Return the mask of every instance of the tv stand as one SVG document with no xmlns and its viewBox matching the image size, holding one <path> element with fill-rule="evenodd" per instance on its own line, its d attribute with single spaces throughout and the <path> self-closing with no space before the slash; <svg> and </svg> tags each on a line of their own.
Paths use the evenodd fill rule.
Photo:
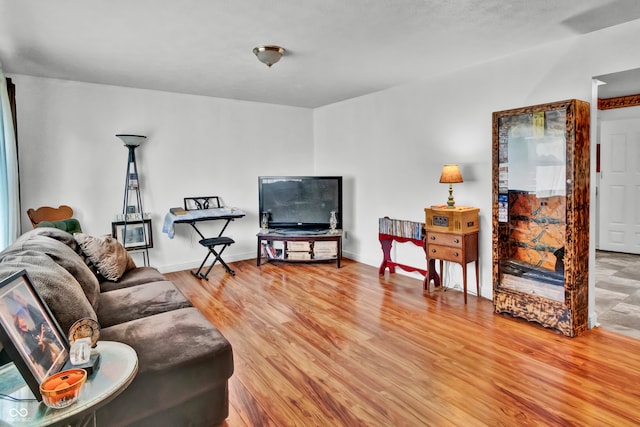
<svg viewBox="0 0 640 427">
<path fill-rule="evenodd" d="M 336 262 L 336 267 L 340 268 L 342 253 L 342 230 L 337 230 L 333 233 L 329 230 L 285 230 L 272 230 L 265 233 L 261 232 L 257 234 L 257 266 L 261 265 L 262 261 L 299 262 Z"/>
</svg>

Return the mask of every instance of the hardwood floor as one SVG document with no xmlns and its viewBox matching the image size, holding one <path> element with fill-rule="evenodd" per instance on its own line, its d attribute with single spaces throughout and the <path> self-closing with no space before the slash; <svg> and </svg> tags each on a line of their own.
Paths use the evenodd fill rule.
<svg viewBox="0 0 640 427">
<path fill-rule="evenodd" d="M 256 267 L 254 260 L 232 263 L 237 276 L 229 276 L 220 265 L 213 268 L 208 281 L 197 279 L 187 271 L 166 274 L 233 344 L 235 372 L 230 381 L 230 415 L 224 426 L 523 426 L 536 425 L 615 426 L 640 425 L 640 341 L 598 328 L 572 340 L 527 322 L 494 314 L 491 300 L 470 296 L 465 307 L 462 292 L 437 290 L 423 295 L 421 281 L 397 274 L 380 277 L 376 268 L 345 259 L 340 270 L 333 264 L 269 264 Z"/>
</svg>

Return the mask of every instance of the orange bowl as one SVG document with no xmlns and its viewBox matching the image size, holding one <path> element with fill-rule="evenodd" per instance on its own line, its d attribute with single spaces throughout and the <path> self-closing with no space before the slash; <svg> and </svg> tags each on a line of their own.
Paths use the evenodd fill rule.
<svg viewBox="0 0 640 427">
<path fill-rule="evenodd" d="M 58 373 L 48 377 L 40 384 L 40 391 L 44 403 L 49 407 L 58 409 L 66 407 L 76 402 L 80 394 L 81 388 L 86 381 L 87 375 L 85 369 L 69 369 Z"/>
</svg>

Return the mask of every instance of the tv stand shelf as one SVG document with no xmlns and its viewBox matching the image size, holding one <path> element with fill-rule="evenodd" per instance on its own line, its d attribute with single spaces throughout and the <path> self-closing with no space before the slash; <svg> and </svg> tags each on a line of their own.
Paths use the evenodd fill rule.
<svg viewBox="0 0 640 427">
<path fill-rule="evenodd" d="M 335 262 L 338 269 L 340 265 L 342 254 L 342 230 L 337 230 L 332 233 L 328 231 L 319 232 L 310 234 L 307 230 L 296 235 L 295 231 L 289 231 L 286 233 L 271 231 L 266 233 L 262 232 L 257 234 L 257 267 L 264 261 L 295 262 Z M 282 248 L 280 252 L 276 253 L 273 244 L 275 242 L 282 242 Z M 320 242 L 335 242 L 335 244 L 328 244 Z"/>
</svg>

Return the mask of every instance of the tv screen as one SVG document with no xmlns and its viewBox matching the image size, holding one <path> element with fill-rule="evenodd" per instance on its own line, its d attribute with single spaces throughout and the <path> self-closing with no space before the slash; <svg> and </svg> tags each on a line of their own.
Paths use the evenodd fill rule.
<svg viewBox="0 0 640 427">
<path fill-rule="evenodd" d="M 338 229 L 342 228 L 342 176 L 260 176 L 259 181 L 259 220 L 266 211 L 269 221 L 269 228 L 327 229 L 332 211 L 336 211 L 337 225 Z"/>
</svg>

